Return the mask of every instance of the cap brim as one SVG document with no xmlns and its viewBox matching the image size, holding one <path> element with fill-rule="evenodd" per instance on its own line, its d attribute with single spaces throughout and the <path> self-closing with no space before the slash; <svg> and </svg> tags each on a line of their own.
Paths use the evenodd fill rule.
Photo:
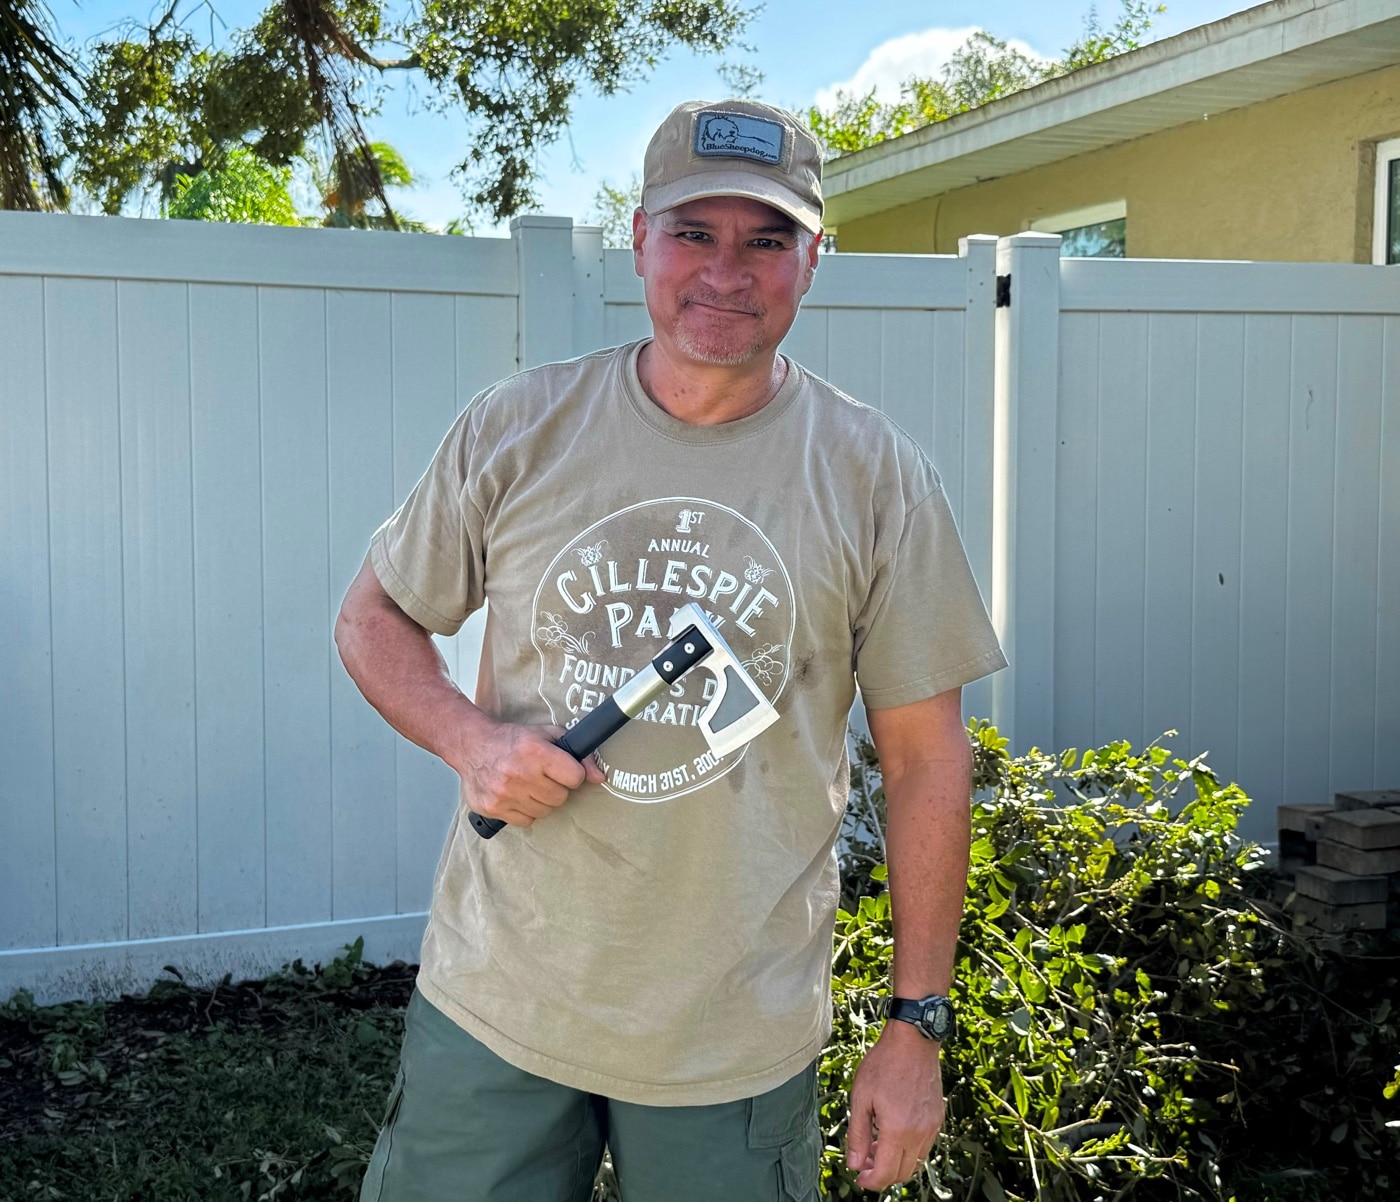
<svg viewBox="0 0 1400 1202">
<path fill-rule="evenodd" d="M 753 172 L 741 171 L 712 171 L 691 175 L 669 184 L 651 188 L 643 195 L 643 209 L 649 213 L 661 213 L 692 200 L 721 196 L 739 196 L 754 199 L 767 204 L 788 216 L 809 233 L 816 235 L 822 228 L 822 215 L 820 210 L 777 182 Z"/>
</svg>

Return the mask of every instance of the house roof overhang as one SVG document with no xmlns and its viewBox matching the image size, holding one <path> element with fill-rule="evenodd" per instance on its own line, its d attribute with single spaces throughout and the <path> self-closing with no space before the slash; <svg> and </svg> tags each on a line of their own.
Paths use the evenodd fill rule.
<svg viewBox="0 0 1400 1202">
<path fill-rule="evenodd" d="M 824 173 L 827 227 L 959 188 L 1033 168 L 1293 92 L 1400 63 L 1400 0 L 1275 0 L 1062 77 L 828 163 Z"/>
</svg>

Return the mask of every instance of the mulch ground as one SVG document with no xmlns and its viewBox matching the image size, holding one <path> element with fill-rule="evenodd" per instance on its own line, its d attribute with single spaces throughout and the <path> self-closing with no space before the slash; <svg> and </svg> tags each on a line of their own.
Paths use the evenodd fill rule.
<svg viewBox="0 0 1400 1202">
<path fill-rule="evenodd" d="M 401 1040 L 402 1014 L 413 988 L 417 965 L 368 966 L 353 949 L 324 968 L 307 969 L 298 962 L 273 977 L 194 990 L 175 978 L 159 982 L 147 995 L 38 1008 L 22 993 L 0 1007 L 0 1202 L 71 1198 L 150 1202 L 179 1199 L 256 1199 L 351 1196 L 373 1143 Z"/>
</svg>

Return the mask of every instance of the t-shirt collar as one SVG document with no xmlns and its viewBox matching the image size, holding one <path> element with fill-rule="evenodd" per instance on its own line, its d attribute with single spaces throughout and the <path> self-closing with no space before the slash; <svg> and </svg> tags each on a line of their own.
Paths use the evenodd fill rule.
<svg viewBox="0 0 1400 1202">
<path fill-rule="evenodd" d="M 742 418 L 714 425 L 699 425 L 683 421 L 669 414 L 647 395 L 640 381 L 638 367 L 640 352 L 652 339 L 643 339 L 626 348 L 620 363 L 623 390 L 636 414 L 658 433 L 673 440 L 697 444 L 727 443 L 744 438 L 766 428 L 783 415 L 800 392 L 802 368 L 792 360 L 783 355 L 788 368 L 786 377 L 776 394 L 759 410 Z"/>
</svg>

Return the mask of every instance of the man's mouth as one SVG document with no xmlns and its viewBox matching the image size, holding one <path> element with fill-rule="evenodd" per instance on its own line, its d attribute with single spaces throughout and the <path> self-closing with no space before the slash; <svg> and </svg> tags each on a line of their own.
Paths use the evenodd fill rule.
<svg viewBox="0 0 1400 1202">
<path fill-rule="evenodd" d="M 682 309 L 697 307 L 728 314 L 758 318 L 762 316 L 762 310 L 751 307 L 718 303 L 713 300 L 694 297 L 682 297 L 679 302 Z"/>
</svg>

